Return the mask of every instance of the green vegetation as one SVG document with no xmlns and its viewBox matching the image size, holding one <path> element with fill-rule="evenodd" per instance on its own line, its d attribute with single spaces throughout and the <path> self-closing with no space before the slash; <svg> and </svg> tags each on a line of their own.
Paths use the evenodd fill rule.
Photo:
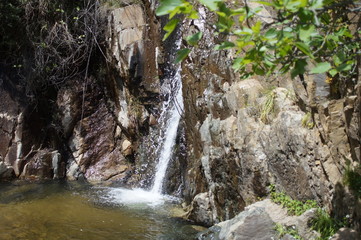
<svg viewBox="0 0 361 240">
<path fill-rule="evenodd" d="M 90 56 L 96 51 L 96 43 L 100 30 L 99 28 L 100 24 L 98 6 L 98 1 L 94 0 L 77 1 L 65 0 L 61 1 L 45 0 L 40 1 L 36 0 L 11 0 L 9 1 L 1 1 L 0 6 L 0 19 L 3 24 L 0 27 L 0 51 L 1 55 L 0 64 L 6 71 L 16 71 L 16 74 L 9 74 L 13 79 L 20 80 L 27 91 L 27 95 L 36 98 L 40 95 L 47 94 L 49 88 L 55 89 L 68 80 L 80 77 L 82 78 L 88 74 Z"/>
<path fill-rule="evenodd" d="M 314 123 L 312 119 L 311 112 L 307 112 L 303 117 L 301 121 L 302 126 L 306 128 L 312 129 L 314 127 Z"/>
<path fill-rule="evenodd" d="M 361 166 L 359 166 L 353 170 L 352 171 L 349 165 L 346 169 L 344 179 L 346 185 L 347 185 L 357 198 L 361 198 Z"/>
<path fill-rule="evenodd" d="M 278 237 L 281 238 L 288 234 L 289 235 L 291 235 L 294 239 L 303 240 L 303 239 L 299 234 L 296 228 L 294 227 L 286 227 L 280 224 L 276 224 L 275 229 L 278 233 Z"/>
<path fill-rule="evenodd" d="M 294 200 L 289 196 L 282 192 L 277 192 L 274 185 L 270 185 L 270 196 L 272 201 L 285 207 L 290 215 L 296 215 L 298 216 L 302 214 L 306 211 L 312 208 L 316 208 L 317 210 L 315 219 L 312 220 L 311 224 L 311 228 L 321 234 L 320 238 L 317 240 L 327 240 L 337 232 L 340 228 L 348 225 L 349 218 L 345 217 L 342 222 L 331 217 L 324 209 L 320 208 L 314 200 L 308 200 L 304 202 Z M 301 238 L 297 238 L 298 234 L 296 229 L 290 228 L 286 228 L 281 225 L 277 225 L 275 229 L 282 235 L 289 234 L 293 236 L 297 239 L 303 239 Z"/>
<path fill-rule="evenodd" d="M 343 223 L 341 223 L 332 218 L 331 217 L 326 211 L 320 208 L 317 209 L 316 217 L 312 222 L 312 229 L 315 230 L 321 234 L 320 238 L 317 240 L 327 240 L 337 232 L 337 230 L 346 225 Z"/>
<path fill-rule="evenodd" d="M 284 207 L 288 210 L 288 214 L 292 215 L 296 215 L 298 216 L 302 214 L 306 211 L 313 208 L 317 208 L 318 206 L 316 201 L 312 200 L 308 200 L 304 202 L 296 200 L 294 200 L 283 192 L 277 192 L 274 185 L 270 185 L 270 196 L 272 201 L 283 206 Z"/>
<path fill-rule="evenodd" d="M 260 118 L 262 122 L 266 123 L 266 124 L 270 122 L 270 120 L 269 116 L 274 112 L 275 104 L 274 102 L 276 97 L 276 93 L 274 90 L 274 88 L 268 90 L 265 95 L 266 98 L 262 106 L 261 111 Z"/>
<path fill-rule="evenodd" d="M 182 17 L 190 19 L 198 19 L 199 15 L 197 11 L 199 5 L 203 5 L 216 15 L 215 21 L 206 23 L 216 26 L 215 35 L 232 36 L 215 46 L 215 50 L 236 49 L 236 56 L 232 67 L 245 78 L 251 75 L 266 75 L 290 72 L 292 77 L 306 73 L 327 73 L 335 82 L 343 76 L 351 76 L 355 74 L 356 56 L 360 55 L 360 31 L 357 27 L 357 16 L 361 10 L 352 0 L 288 0 L 254 1 L 251 5 L 250 1 L 237 1 L 231 2 L 219 0 L 200 0 L 196 1 L 178 0 L 162 0 L 156 12 L 158 16 L 169 15 L 170 22 L 163 28 L 166 32 L 165 39 L 173 32 Z M 183 61 L 202 38 L 202 34 L 199 32 L 186 38 L 188 47 L 180 51 L 177 61 Z M 268 15 L 264 12 L 265 6 L 271 12 L 277 12 L 275 16 Z"/>
</svg>

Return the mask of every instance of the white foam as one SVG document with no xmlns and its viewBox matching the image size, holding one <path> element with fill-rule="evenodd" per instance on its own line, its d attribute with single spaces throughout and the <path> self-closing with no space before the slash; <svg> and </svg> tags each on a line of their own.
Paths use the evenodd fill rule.
<svg viewBox="0 0 361 240">
<path fill-rule="evenodd" d="M 174 197 L 168 196 L 138 188 L 134 189 L 116 188 L 106 188 L 107 192 L 102 197 L 106 202 L 115 204 L 119 205 L 136 206 L 144 205 L 151 206 L 163 205 L 166 201 L 174 201 L 175 199 Z"/>
</svg>

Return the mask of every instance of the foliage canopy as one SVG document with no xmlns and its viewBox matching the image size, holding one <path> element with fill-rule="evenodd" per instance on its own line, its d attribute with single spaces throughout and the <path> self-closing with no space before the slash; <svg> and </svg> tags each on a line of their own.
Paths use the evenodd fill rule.
<svg viewBox="0 0 361 240">
<path fill-rule="evenodd" d="M 328 73 L 331 78 L 341 75 L 349 76 L 355 74 L 356 59 L 360 54 L 360 46 L 361 42 L 359 24 L 360 18 L 361 2 L 349 0 L 282 0 L 238 1 L 202 0 L 194 1 L 188 0 L 162 0 L 156 12 L 158 16 L 169 15 L 170 22 L 163 28 L 166 32 L 164 40 L 174 31 L 179 21 L 180 16 L 190 19 L 200 19 L 199 6 L 204 6 L 217 16 L 215 22 L 207 23 L 215 26 L 215 34 L 227 34 L 228 39 L 215 46 L 216 50 L 232 49 L 236 51 L 233 63 L 233 68 L 240 73 L 243 78 L 252 75 L 265 75 L 290 72 L 292 77 L 306 73 L 314 74 L 321 73 Z M 198 32 L 186 39 L 189 47 L 180 51 L 177 61 L 182 61 L 202 37 L 202 33 Z"/>
</svg>

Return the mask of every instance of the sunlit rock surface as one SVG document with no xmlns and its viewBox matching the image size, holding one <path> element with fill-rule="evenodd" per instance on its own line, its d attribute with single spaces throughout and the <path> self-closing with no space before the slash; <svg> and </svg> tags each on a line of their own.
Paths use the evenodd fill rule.
<svg viewBox="0 0 361 240">
<path fill-rule="evenodd" d="M 320 234 L 310 228 L 311 222 L 315 217 L 316 209 L 311 209 L 299 216 L 291 216 L 287 214 L 287 210 L 274 203 L 269 199 L 260 201 L 246 207 L 244 211 L 229 220 L 218 223 L 213 226 L 199 235 L 198 240 L 209 240 L 213 239 L 222 240 L 238 240 L 279 239 L 283 240 L 294 239 L 293 237 L 287 234 L 280 236 L 280 233 L 275 230 L 275 226 L 277 225 L 295 229 L 303 239 L 314 240 L 319 238 Z"/>
</svg>

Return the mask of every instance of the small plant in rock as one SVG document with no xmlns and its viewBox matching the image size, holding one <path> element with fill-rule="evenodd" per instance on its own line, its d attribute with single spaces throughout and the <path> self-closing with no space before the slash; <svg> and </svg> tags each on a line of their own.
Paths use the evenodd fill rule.
<svg viewBox="0 0 361 240">
<path fill-rule="evenodd" d="M 345 223 L 343 222 L 338 221 L 331 217 L 324 209 L 318 208 L 317 210 L 316 217 L 312 222 L 312 229 L 320 233 L 322 235 L 317 239 L 320 240 L 327 240 L 337 232 L 340 228 L 345 226 Z"/>
<path fill-rule="evenodd" d="M 294 200 L 289 196 L 282 192 L 277 192 L 274 185 L 269 185 L 271 200 L 276 203 L 281 205 L 287 209 L 289 214 L 298 216 L 302 214 L 306 211 L 312 208 L 317 208 L 316 217 L 311 221 L 312 229 L 322 234 L 318 240 L 327 240 L 337 232 L 340 228 L 349 225 L 349 220 L 347 217 L 342 220 L 344 221 L 339 221 L 331 217 L 324 209 L 320 208 L 314 200 L 308 200 L 304 202 Z M 293 236 L 297 239 L 301 239 L 302 238 L 297 238 L 281 225 L 282 226 L 276 226 L 275 230 L 280 233 L 284 234 L 289 234 Z"/>
<path fill-rule="evenodd" d="M 303 239 L 299 234 L 295 226 L 286 227 L 281 224 L 277 223 L 274 229 L 277 231 L 279 239 L 280 238 L 281 238 L 285 236 L 285 235 L 289 235 L 293 237 L 294 239 L 303 240 Z"/>
<path fill-rule="evenodd" d="M 309 112 L 307 112 L 303 117 L 301 121 L 302 126 L 306 128 L 311 129 L 314 127 L 314 123 L 312 119 L 311 113 Z"/>
<path fill-rule="evenodd" d="M 304 202 L 298 200 L 294 200 L 283 192 L 277 192 L 274 185 L 270 185 L 270 196 L 272 201 L 283 206 L 283 207 L 287 209 L 289 215 L 296 215 L 298 216 L 302 214 L 306 211 L 313 208 L 317 208 L 318 206 L 316 201 L 312 200 L 308 200 Z"/>
<path fill-rule="evenodd" d="M 266 99 L 263 104 L 261 108 L 261 112 L 260 117 L 261 121 L 266 124 L 270 122 L 270 114 L 274 113 L 275 107 L 275 103 L 276 93 L 274 90 L 274 88 L 271 88 L 270 90 L 266 92 L 265 97 L 266 95 Z"/>
<path fill-rule="evenodd" d="M 352 171 L 349 165 L 346 169 L 344 177 L 344 181 L 346 185 L 347 185 L 357 198 L 361 198 L 361 166 L 359 166 L 353 170 Z"/>
</svg>

